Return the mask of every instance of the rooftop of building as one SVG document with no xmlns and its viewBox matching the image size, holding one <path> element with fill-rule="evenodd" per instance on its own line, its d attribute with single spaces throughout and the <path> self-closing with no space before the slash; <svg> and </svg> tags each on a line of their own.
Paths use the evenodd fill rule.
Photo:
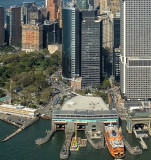
<svg viewBox="0 0 151 160">
<path fill-rule="evenodd" d="M 115 52 L 119 52 L 120 54 L 120 48 L 115 48 L 114 50 Z"/>
<path fill-rule="evenodd" d="M 77 110 L 89 110 L 96 111 L 109 110 L 109 109 L 101 97 L 97 97 L 83 96 L 79 95 L 75 97 L 74 97 L 66 102 L 65 103 L 62 108 L 61 110 L 74 110 L 72 111 Z"/>
<path fill-rule="evenodd" d="M 12 5 L 11 7 L 10 5 L 10 9 L 15 8 L 21 8 L 21 7 L 16 5 Z"/>
<path fill-rule="evenodd" d="M 6 104 L 2 104 L 1 106 L 0 104 L 0 108 L 3 107 L 11 109 L 15 109 L 14 110 L 16 109 L 19 110 L 17 109 L 30 112 L 34 112 L 38 109 L 29 108 L 19 105 L 14 105 Z"/>
<path fill-rule="evenodd" d="M 136 110 L 128 114 L 133 118 L 149 118 L 150 114 L 151 109 L 150 111 L 150 109 L 145 109 L 147 110 L 137 110 L 136 112 Z"/>
<path fill-rule="evenodd" d="M 143 108 L 147 108 L 151 107 L 151 103 L 148 101 L 149 102 L 145 101 L 125 101 L 124 103 L 124 107 L 131 110 Z"/>
<path fill-rule="evenodd" d="M 111 117 L 115 116 L 113 117 L 118 117 L 118 114 L 116 110 L 101 110 L 97 111 L 89 110 L 53 110 L 53 117 L 60 116 L 68 116 L 68 117 L 72 116 L 70 117 L 75 116 L 84 116 L 83 118 L 85 117 L 86 118 L 85 116 L 98 117 L 100 118 L 100 114 L 103 118 L 105 114 L 106 115 L 108 116 L 106 117 Z"/>
<path fill-rule="evenodd" d="M 68 8 L 71 9 L 73 8 L 77 8 L 77 5 L 75 3 L 71 2 L 68 3 L 64 6 L 62 7 L 66 9 Z"/>
<path fill-rule="evenodd" d="M 46 22 L 45 20 L 43 25 L 51 25 L 58 24 L 58 22 L 54 21 L 50 21 L 46 20 Z"/>
</svg>

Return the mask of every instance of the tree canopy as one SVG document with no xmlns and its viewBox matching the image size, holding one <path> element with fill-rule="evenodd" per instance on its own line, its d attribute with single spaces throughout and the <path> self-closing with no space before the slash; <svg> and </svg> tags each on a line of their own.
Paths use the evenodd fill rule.
<svg viewBox="0 0 151 160">
<path fill-rule="evenodd" d="M 17 53 L 8 54 L 4 52 L 0 58 L 0 63 L 2 63 L 2 65 L 0 68 L 0 87 L 6 87 L 9 89 L 11 84 L 11 88 L 22 88 L 22 92 L 26 94 L 23 96 L 23 100 L 22 103 L 24 103 L 25 99 L 27 99 L 31 101 L 30 98 L 32 97 L 29 95 L 33 93 L 37 95 L 37 100 L 38 102 L 42 101 L 43 102 L 47 100 L 45 99 L 49 99 L 51 94 L 45 92 L 49 91 L 47 89 L 49 86 L 47 78 L 56 71 L 61 64 L 61 53 L 57 51 L 53 54 L 49 56 L 44 55 L 47 53 L 32 52 L 28 53 L 21 51 L 19 54 Z M 17 95 L 13 94 L 16 96 L 14 99 L 17 100 Z"/>
</svg>

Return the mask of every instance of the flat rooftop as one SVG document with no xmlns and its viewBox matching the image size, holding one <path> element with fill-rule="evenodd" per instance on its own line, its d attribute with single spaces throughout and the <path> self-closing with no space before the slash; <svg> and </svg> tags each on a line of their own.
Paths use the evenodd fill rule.
<svg viewBox="0 0 151 160">
<path fill-rule="evenodd" d="M 61 110 L 72 110 L 70 111 L 79 110 L 89 110 L 93 111 L 104 110 L 109 110 L 109 109 L 106 104 L 101 97 L 97 97 L 83 96 L 79 95 L 75 97 L 74 97 L 66 102 L 65 103 L 62 108 Z"/>
<path fill-rule="evenodd" d="M 131 113 L 130 114 L 132 118 L 149 118 L 150 116 L 150 110 L 145 110 L 147 111 L 139 111 Z"/>
</svg>

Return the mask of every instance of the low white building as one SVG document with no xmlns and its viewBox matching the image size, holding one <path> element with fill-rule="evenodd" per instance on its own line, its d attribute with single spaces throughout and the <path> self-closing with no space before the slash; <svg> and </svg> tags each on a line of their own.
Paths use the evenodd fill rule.
<svg viewBox="0 0 151 160">
<path fill-rule="evenodd" d="M 3 104 L 1 105 L 0 106 L 0 113 L 9 114 L 19 116 L 27 117 L 31 118 L 35 117 L 35 113 L 37 109 L 27 108 L 23 106 L 19 105 L 11 105 L 7 104 Z"/>
</svg>

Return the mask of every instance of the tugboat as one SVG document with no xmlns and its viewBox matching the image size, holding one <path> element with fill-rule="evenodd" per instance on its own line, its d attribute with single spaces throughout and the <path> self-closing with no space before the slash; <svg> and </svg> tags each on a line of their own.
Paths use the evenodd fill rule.
<svg viewBox="0 0 151 160">
<path fill-rule="evenodd" d="M 120 159 L 124 157 L 125 156 L 124 151 L 124 145 L 123 138 L 120 131 L 118 130 L 117 126 L 116 126 L 112 124 L 107 125 L 109 126 L 105 126 L 105 138 L 107 146 L 112 156 L 116 158 L 114 159 Z"/>
</svg>

